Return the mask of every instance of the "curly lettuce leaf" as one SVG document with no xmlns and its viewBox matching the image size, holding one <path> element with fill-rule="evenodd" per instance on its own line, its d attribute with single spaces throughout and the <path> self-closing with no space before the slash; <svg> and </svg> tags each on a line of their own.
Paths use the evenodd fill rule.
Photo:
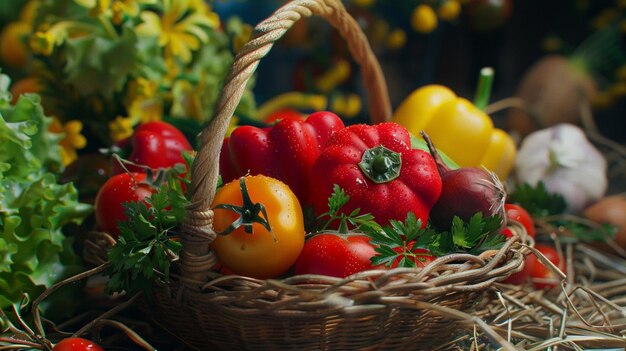
<svg viewBox="0 0 626 351">
<path fill-rule="evenodd" d="M 78 202 L 78 192 L 72 183 L 58 184 L 58 173 L 62 168 L 59 143 L 61 136 L 46 131 L 52 119 L 45 116 L 37 95 L 26 95 L 21 97 L 15 105 L 9 104 L 8 91 L 0 89 L 0 189 L 0 272 L 0 307 L 4 308 L 19 301 L 24 293 L 36 296 L 49 286 L 77 270 L 79 261 L 72 249 L 72 238 L 65 236 L 62 230 L 65 225 L 71 223 L 80 223 L 92 210 L 92 206 Z"/>
</svg>

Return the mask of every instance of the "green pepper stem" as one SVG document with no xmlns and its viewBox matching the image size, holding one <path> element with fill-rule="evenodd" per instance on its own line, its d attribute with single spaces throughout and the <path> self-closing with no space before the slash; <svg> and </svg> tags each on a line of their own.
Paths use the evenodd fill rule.
<svg viewBox="0 0 626 351">
<path fill-rule="evenodd" d="M 361 161 L 358 165 L 364 174 L 375 183 L 383 183 L 388 182 L 398 177 L 400 173 L 402 163 L 400 154 L 389 149 L 381 145 L 380 145 L 373 148 L 366 150 L 363 155 Z"/>
<path fill-rule="evenodd" d="M 494 72 L 493 68 L 489 67 L 485 67 L 481 69 L 474 100 L 474 105 L 479 109 L 484 112 L 486 108 L 489 103 L 491 94 L 494 77 Z"/>
</svg>

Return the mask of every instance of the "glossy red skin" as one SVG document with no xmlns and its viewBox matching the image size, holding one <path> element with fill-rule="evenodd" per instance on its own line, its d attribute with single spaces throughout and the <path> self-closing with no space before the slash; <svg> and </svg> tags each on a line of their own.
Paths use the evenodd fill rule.
<svg viewBox="0 0 626 351">
<path fill-rule="evenodd" d="M 533 266 L 536 261 L 536 257 L 532 254 L 527 255 L 529 256 L 525 256 L 524 267 L 521 271 L 514 273 L 502 282 L 508 284 L 521 285 L 528 281 L 530 273 L 530 267 Z M 513 234 L 509 231 L 510 235 L 507 235 L 507 238 Z M 506 228 L 503 233 L 508 230 Z"/>
<path fill-rule="evenodd" d="M 518 222 L 523 225 L 529 235 L 534 238 L 536 233 L 535 230 L 534 221 L 531 215 L 522 207 L 518 205 L 514 204 L 505 204 L 504 208 L 507 218 Z"/>
<path fill-rule="evenodd" d="M 252 175 L 261 174 L 283 181 L 295 193 L 301 204 L 306 205 L 311 204 L 310 195 L 312 193 L 310 183 L 310 171 L 313 164 L 321 152 L 322 147 L 334 132 L 345 127 L 342 120 L 332 112 L 321 111 L 311 114 L 306 120 L 290 119 L 283 119 L 273 126 L 266 128 L 260 128 L 252 126 L 241 126 L 235 129 L 223 145 L 220 157 L 220 173 L 225 183 L 238 178 L 248 173 Z"/>
<path fill-rule="evenodd" d="M 551 289 L 560 283 L 560 278 L 544 265 L 539 260 L 535 255 L 531 253 L 525 258 L 524 267 L 521 271 L 512 275 L 504 281 L 504 283 L 520 285 L 530 280 L 536 289 Z M 535 248 L 565 273 L 565 263 L 560 261 L 557 250 L 553 246 L 542 244 L 536 244 Z M 552 279 L 552 282 L 539 281 L 533 280 L 533 278 L 546 279 Z"/>
<path fill-rule="evenodd" d="M 330 233 L 324 233 L 315 235 L 306 241 L 303 249 L 295 265 L 295 272 L 297 275 L 306 274 L 316 274 L 343 278 L 356 273 L 367 270 L 374 269 L 369 259 L 376 255 L 375 248 L 370 242 L 369 236 L 357 234 L 345 235 Z"/>
<path fill-rule="evenodd" d="M 81 338 L 73 337 L 69 337 L 71 338 L 66 338 L 62 340 L 53 347 L 52 351 L 104 351 L 104 349 L 95 343 L 89 340 Z"/>
<path fill-rule="evenodd" d="M 300 112 L 294 109 L 290 108 L 283 108 L 270 113 L 263 121 L 268 124 L 272 124 L 276 123 L 281 120 L 285 119 L 304 120 L 305 116 Z"/>
<path fill-rule="evenodd" d="M 153 121 L 141 124 L 136 128 L 129 140 L 122 141 L 121 145 L 130 143 L 131 152 L 127 159 L 133 163 L 149 167 L 154 169 L 171 167 L 178 163 L 185 163 L 184 159 L 182 155 L 183 151 L 192 151 L 192 147 L 183 133 L 174 126 L 166 122 L 158 121 Z M 125 164 L 127 170 L 133 172 L 140 172 L 145 170 L 140 167 Z M 117 162 L 113 162 L 113 174 L 121 173 L 124 171 Z"/>
<path fill-rule="evenodd" d="M 475 213 L 480 212 L 486 217 L 494 215 L 493 206 L 501 199 L 494 190 L 487 190 L 484 180 L 492 178 L 483 168 L 467 167 L 447 171 L 442 174 L 442 191 L 437 203 L 433 207 L 430 219 L 432 224 L 437 228 L 445 231 L 450 230 L 454 216 L 457 216 L 464 221 L 468 221 Z M 504 212 L 503 210 L 497 213 L 504 220 Z"/>
<path fill-rule="evenodd" d="M 315 211 L 319 215 L 328 211 L 328 197 L 332 194 L 334 184 L 338 185 L 351 197 L 346 205 L 342 207 L 341 212 L 348 213 L 360 207 L 360 213 L 371 213 L 380 225 L 388 224 L 391 219 L 404 221 L 409 211 L 413 212 L 425 227 L 430 211 L 441 194 L 442 182 L 433 157 L 427 152 L 411 148 L 409 133 L 405 128 L 395 123 L 390 122 L 374 125 L 352 125 L 334 134 L 328 142 L 312 168 L 311 189 Z M 401 154 L 402 164 L 399 176 L 391 181 L 377 184 L 363 174 L 358 165 L 365 150 L 381 145 Z"/>
<path fill-rule="evenodd" d="M 124 210 L 123 203 L 141 201 L 152 194 L 155 190 L 148 185 L 142 182 L 146 180 L 146 173 L 134 173 L 122 173 L 113 176 L 106 181 L 99 190 L 96 196 L 95 203 L 95 218 L 99 229 L 110 234 L 114 237 L 118 237 L 120 233 L 117 222 L 127 220 Z"/>
<path fill-rule="evenodd" d="M 533 262 L 529 266 L 529 276 L 535 288 L 540 289 L 551 289 L 560 283 L 560 278 L 538 260 L 535 255 L 531 254 Z M 565 263 L 560 261 L 557 250 L 553 246 L 542 244 L 536 244 L 534 248 L 539 251 L 562 271 L 565 273 Z M 533 281 L 533 278 L 552 279 L 554 282 L 545 282 Z"/>
</svg>

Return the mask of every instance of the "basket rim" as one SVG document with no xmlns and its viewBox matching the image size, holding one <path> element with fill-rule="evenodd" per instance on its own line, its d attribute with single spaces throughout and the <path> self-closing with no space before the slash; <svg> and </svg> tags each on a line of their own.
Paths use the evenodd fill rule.
<svg viewBox="0 0 626 351">
<path fill-rule="evenodd" d="M 521 225 L 514 223 L 510 228 L 514 231 L 514 235 L 506 241 L 501 249 L 486 251 L 479 256 L 465 253 L 450 254 L 439 257 L 422 268 L 406 268 L 376 269 L 364 271 L 342 278 L 313 274 L 293 275 L 272 279 L 260 279 L 234 274 L 225 275 L 214 271 L 210 280 L 202 282 L 193 280 L 182 275 L 172 272 L 167 281 L 162 274 L 157 288 L 168 291 L 174 299 L 173 303 L 185 304 L 185 299 L 192 298 L 194 302 L 216 306 L 239 309 L 243 313 L 273 313 L 273 311 L 290 314 L 300 310 L 310 313 L 312 303 L 316 306 L 317 312 L 326 311 L 335 313 L 342 308 L 394 304 L 394 300 L 411 301 L 430 301 L 454 293 L 484 292 L 494 284 L 523 269 L 524 261 L 534 243 Z"/>
</svg>

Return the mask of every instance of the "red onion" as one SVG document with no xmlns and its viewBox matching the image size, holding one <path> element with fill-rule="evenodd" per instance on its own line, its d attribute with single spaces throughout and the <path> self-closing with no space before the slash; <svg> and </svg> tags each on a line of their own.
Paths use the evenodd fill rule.
<svg viewBox="0 0 626 351">
<path fill-rule="evenodd" d="M 422 132 L 422 136 L 427 144 L 430 152 L 436 162 L 442 181 L 442 191 L 441 195 L 430 213 L 430 221 L 437 228 L 441 230 L 447 230 L 451 228 L 454 215 L 467 222 L 474 214 L 481 212 L 484 218 L 498 215 L 502 218 L 504 227 L 506 218 L 504 208 L 506 193 L 503 185 L 496 174 L 485 169 L 473 167 L 464 167 L 452 170 L 445 165 L 435 147 L 426 133 Z"/>
</svg>

